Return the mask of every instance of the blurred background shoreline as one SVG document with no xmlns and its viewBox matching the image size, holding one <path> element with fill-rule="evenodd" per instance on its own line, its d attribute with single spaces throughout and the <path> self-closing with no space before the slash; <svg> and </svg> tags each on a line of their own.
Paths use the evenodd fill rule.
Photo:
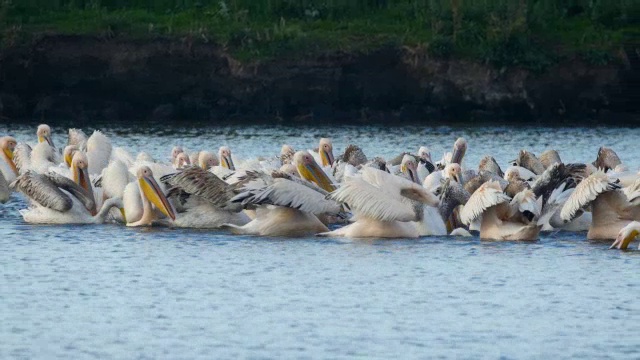
<svg viewBox="0 0 640 360">
<path fill-rule="evenodd" d="M 545 123 L 619 124 L 638 123 L 640 68 L 638 5 L 635 1 L 586 1 L 382 0 L 309 1 L 305 0 L 232 1 L 188 0 L 141 1 L 131 0 L 0 0 L 0 121 L 72 121 L 80 123 L 143 120 L 166 123 L 188 121 L 230 121 L 234 123 L 322 123 L 383 124 L 504 122 L 510 124 Z"/>
</svg>

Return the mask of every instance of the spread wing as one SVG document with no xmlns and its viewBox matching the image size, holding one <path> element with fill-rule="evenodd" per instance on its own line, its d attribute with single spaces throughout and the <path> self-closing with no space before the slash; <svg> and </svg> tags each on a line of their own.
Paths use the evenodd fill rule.
<svg viewBox="0 0 640 360">
<path fill-rule="evenodd" d="M 485 210 L 493 206 L 510 201 L 510 198 L 505 194 L 504 194 L 500 185 L 497 181 L 490 180 L 486 182 L 472 194 L 460 213 L 461 221 L 465 224 L 469 225 L 483 214 Z"/>
<path fill-rule="evenodd" d="M 580 183 L 563 206 L 560 214 L 562 221 L 571 221 L 579 212 L 583 207 L 589 204 L 597 198 L 602 193 L 619 189 L 620 187 L 617 183 L 610 180 L 603 171 L 598 170 Z"/>
</svg>

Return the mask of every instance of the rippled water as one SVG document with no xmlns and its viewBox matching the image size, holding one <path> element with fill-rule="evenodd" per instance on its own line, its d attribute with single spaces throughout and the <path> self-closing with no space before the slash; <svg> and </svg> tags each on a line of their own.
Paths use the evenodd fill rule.
<svg viewBox="0 0 640 360">
<path fill-rule="evenodd" d="M 26 204 L 16 195 L 12 201 L 0 208 L 0 270 L 0 358 L 311 358 L 361 357 L 368 358 L 482 357 L 489 358 L 639 358 L 637 336 L 640 330 L 640 302 L 639 251 L 608 251 L 609 244 L 587 241 L 584 234 L 558 233 L 546 234 L 536 243 L 489 242 L 472 239 L 435 237 L 416 240 L 345 241 L 310 238 L 282 239 L 231 236 L 223 232 L 126 228 L 113 225 L 93 226 L 32 226 L 24 224 L 16 211 Z M 592 161 L 600 145 L 612 146 L 632 168 L 640 167 L 636 142 L 640 129 L 618 128 L 532 128 L 310 127 L 255 127 L 134 129 L 123 128 L 106 130 L 116 144 L 136 150 L 146 149 L 158 158 L 165 158 L 176 142 L 193 149 L 230 145 L 237 158 L 276 154 L 284 141 L 298 148 L 311 147 L 320 136 L 331 136 L 338 154 L 349 141 L 361 145 L 367 154 L 388 156 L 428 144 L 436 155 L 448 150 L 457 136 L 466 136 L 470 145 L 466 162 L 472 167 L 483 154 L 492 154 L 503 165 L 523 147 L 538 152 L 550 147 L 558 149 L 565 161 Z M 12 128 L 0 125 L 0 134 L 11 133 L 20 140 L 32 140 L 33 128 Z M 61 145 L 67 140 L 59 130 L 54 140 Z"/>
</svg>

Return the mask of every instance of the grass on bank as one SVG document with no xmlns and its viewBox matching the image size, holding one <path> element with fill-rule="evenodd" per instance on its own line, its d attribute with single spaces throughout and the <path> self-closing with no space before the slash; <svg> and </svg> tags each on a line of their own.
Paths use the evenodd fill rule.
<svg viewBox="0 0 640 360">
<path fill-rule="evenodd" d="M 638 24 L 633 22 L 640 13 L 638 0 L 326 0 L 322 1 L 302 0 L 0 0 L 0 24 L 2 47 L 18 44 L 39 33 L 86 34 L 109 38 L 119 36 L 142 38 L 162 36 L 175 37 L 189 36 L 198 41 L 209 41 L 221 44 L 241 60 L 249 61 L 322 52 L 329 50 L 366 51 L 386 44 L 425 48 L 430 55 L 443 58 L 461 57 L 479 60 L 499 66 L 520 66 L 539 71 L 562 58 L 578 56 L 593 64 L 605 64 L 613 60 L 629 34 L 638 34 Z"/>
</svg>

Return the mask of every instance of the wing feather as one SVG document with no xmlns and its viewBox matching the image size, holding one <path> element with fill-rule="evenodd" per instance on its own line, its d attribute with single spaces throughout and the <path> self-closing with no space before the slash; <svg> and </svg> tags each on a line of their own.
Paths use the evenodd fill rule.
<svg viewBox="0 0 640 360">
<path fill-rule="evenodd" d="M 510 201 L 510 197 L 503 193 L 501 186 L 497 181 L 491 180 L 486 182 L 482 185 L 473 193 L 460 213 L 461 220 L 464 224 L 469 225 L 483 214 L 485 210 L 493 206 Z"/>
<path fill-rule="evenodd" d="M 563 221 L 569 221 L 573 219 L 583 207 L 589 204 L 597 198 L 602 193 L 619 189 L 620 187 L 616 182 L 612 182 L 602 170 L 598 170 L 581 182 L 580 182 L 562 208 L 560 215 Z"/>
<path fill-rule="evenodd" d="M 58 188 L 49 178 L 39 174 L 34 171 L 28 171 L 17 178 L 10 186 L 14 189 L 21 192 L 29 198 L 44 207 L 61 212 L 65 212 L 71 209 L 73 205 L 72 199 Z"/>
<path fill-rule="evenodd" d="M 261 189 L 246 192 L 237 196 L 233 201 L 237 202 L 241 200 L 243 205 L 274 205 L 292 208 L 305 212 L 316 214 L 338 214 L 341 210 L 340 204 L 330 199 L 326 199 L 324 194 L 309 187 L 284 178 L 275 178 L 273 183 Z"/>
</svg>

